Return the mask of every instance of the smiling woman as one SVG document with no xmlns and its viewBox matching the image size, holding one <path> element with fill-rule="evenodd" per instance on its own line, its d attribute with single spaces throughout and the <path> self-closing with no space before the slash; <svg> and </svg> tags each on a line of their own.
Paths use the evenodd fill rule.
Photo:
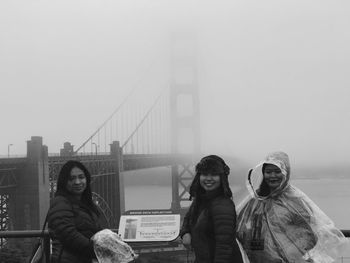
<svg viewBox="0 0 350 263">
<path fill-rule="evenodd" d="M 218 188 L 219 188 L 221 182 L 220 175 L 218 175 L 209 173 L 207 174 L 202 174 L 200 177 L 200 184 L 205 191 L 212 191 Z"/>
<path fill-rule="evenodd" d="M 83 164 L 77 161 L 70 161 L 65 163 L 60 171 L 57 183 L 57 190 L 48 213 L 48 221 L 49 231 L 52 238 L 52 255 L 51 262 L 56 263 L 66 263 L 70 262 L 81 263 L 85 263 L 92 262 L 92 258 L 96 258 L 93 247 L 93 243 L 90 239 L 93 235 L 102 229 L 100 221 L 100 213 L 92 200 L 92 194 L 90 186 L 91 176 L 89 172 Z"/>
<path fill-rule="evenodd" d="M 219 262 L 223 263 L 236 262 L 238 263 L 243 262 L 240 250 L 236 242 L 236 217 L 235 206 L 232 200 L 232 193 L 229 186 L 228 177 L 230 170 L 223 159 L 216 155 L 210 155 L 201 159 L 196 166 L 196 175 L 190 187 L 190 201 L 194 196 L 194 200 L 189 209 L 183 221 L 183 225 L 180 233 L 184 246 L 189 249 L 193 247 L 195 254 L 195 263 L 208 263 Z"/>
<path fill-rule="evenodd" d="M 316 204 L 312 201 L 300 190 L 290 184 L 290 167 L 289 158 L 287 154 L 283 152 L 273 152 L 267 156 L 264 160 L 249 172 L 248 180 L 251 187 L 250 191 L 252 196 L 247 198 L 246 202 L 243 202 L 238 212 L 237 235 L 243 246 L 248 256 L 251 263 L 279 262 L 317 262 L 328 263 L 333 262 L 336 257 L 340 256 L 346 247 L 348 242 L 344 236 L 334 225 L 333 221 L 324 214 Z"/>
<path fill-rule="evenodd" d="M 272 164 L 264 164 L 262 170 L 263 168 L 264 179 L 271 191 L 272 190 L 273 190 L 280 186 L 284 177 L 280 169 L 276 166 Z"/>
<path fill-rule="evenodd" d="M 266 196 L 268 195 L 279 187 L 286 181 L 286 178 L 283 174 L 281 170 L 278 166 L 271 164 L 267 164 L 263 163 L 262 168 L 263 179 L 260 186 L 257 190 L 259 195 L 262 196 Z"/>
<path fill-rule="evenodd" d="M 66 188 L 67 188 L 68 193 L 69 192 L 76 197 L 76 198 L 81 199 L 81 197 L 86 188 L 86 185 L 87 179 L 84 173 L 80 168 L 76 167 L 74 167 L 71 171 L 70 176 L 68 179 Z"/>
</svg>

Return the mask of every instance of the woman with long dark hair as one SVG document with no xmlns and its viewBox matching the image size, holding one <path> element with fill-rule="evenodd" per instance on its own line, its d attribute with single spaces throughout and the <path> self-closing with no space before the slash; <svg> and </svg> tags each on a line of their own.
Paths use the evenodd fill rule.
<svg viewBox="0 0 350 263">
<path fill-rule="evenodd" d="M 95 256 L 92 241 L 89 239 L 102 228 L 99 222 L 100 218 L 100 213 L 97 208 L 92 199 L 92 194 L 90 186 L 91 176 L 89 172 L 83 164 L 78 161 L 70 160 L 65 163 L 60 171 L 57 182 L 57 188 L 48 213 L 48 225 L 52 242 L 52 255 L 51 262 L 56 263 L 90 263 Z"/>
<path fill-rule="evenodd" d="M 180 236 L 185 247 L 194 249 L 195 257 L 195 263 L 239 263 L 243 262 L 239 247 L 236 241 L 236 215 L 235 206 L 232 199 L 232 193 L 229 186 L 228 177 L 230 169 L 226 164 L 223 159 L 216 155 L 210 155 L 201 159 L 195 168 L 196 174 L 190 187 L 190 200 L 194 199 L 184 219 L 182 228 L 180 232 Z"/>
</svg>

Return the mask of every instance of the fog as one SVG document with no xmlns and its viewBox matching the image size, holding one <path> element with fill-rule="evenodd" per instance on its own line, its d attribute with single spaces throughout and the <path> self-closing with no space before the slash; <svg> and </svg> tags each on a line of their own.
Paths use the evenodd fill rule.
<svg viewBox="0 0 350 263">
<path fill-rule="evenodd" d="M 349 15 L 350 1 L 299 0 L 287 1 L 276 0 L 230 1 L 153 1 L 145 0 L 95 1 L 90 0 L 78 1 L 0 1 L 0 103 L 1 125 L 0 155 L 6 156 L 10 143 L 12 155 L 25 154 L 27 141 L 32 136 L 42 136 L 50 152 L 58 152 L 66 140 L 76 145 L 82 143 L 109 115 L 136 85 L 140 85 L 144 90 L 151 89 L 153 82 L 158 84 L 166 77 L 165 68 L 169 67 L 169 47 L 172 32 L 192 31 L 197 41 L 198 73 L 202 154 L 213 153 L 230 156 L 255 164 L 270 151 L 283 150 L 289 154 L 294 165 L 346 165 L 350 148 L 350 90 L 350 20 Z"/>
</svg>

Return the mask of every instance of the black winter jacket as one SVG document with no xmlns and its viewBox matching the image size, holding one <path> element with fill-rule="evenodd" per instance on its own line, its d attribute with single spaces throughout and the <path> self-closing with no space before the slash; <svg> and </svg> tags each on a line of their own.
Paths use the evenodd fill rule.
<svg viewBox="0 0 350 263">
<path fill-rule="evenodd" d="M 194 206 L 195 200 L 192 204 L 184 219 L 180 234 L 181 238 L 186 233 L 191 233 L 191 244 L 195 254 L 195 263 L 241 263 L 243 262 L 240 250 L 236 241 L 236 213 L 234 204 L 232 200 L 217 192 L 210 192 L 202 198 L 202 203 L 199 207 L 198 219 L 193 222 L 192 218 L 195 217 L 194 212 Z"/>
<path fill-rule="evenodd" d="M 99 223 L 98 216 L 91 209 L 81 202 L 70 197 L 69 195 L 65 196 L 60 195 L 55 197 L 52 202 L 48 214 L 48 225 L 52 242 L 52 262 L 67 263 L 90 263 L 95 256 L 93 248 L 93 244 L 90 239 L 94 234 L 102 229 Z"/>
</svg>

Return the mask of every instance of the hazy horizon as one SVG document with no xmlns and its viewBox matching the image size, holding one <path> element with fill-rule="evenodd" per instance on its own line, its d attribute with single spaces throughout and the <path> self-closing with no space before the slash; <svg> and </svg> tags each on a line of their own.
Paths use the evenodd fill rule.
<svg viewBox="0 0 350 263">
<path fill-rule="evenodd" d="M 9 143 L 12 155 L 26 154 L 26 142 L 32 136 L 41 136 L 51 152 L 58 153 L 64 142 L 68 141 L 77 146 L 90 136 L 123 100 L 135 85 L 140 85 L 144 92 L 154 92 L 152 86 L 158 87 L 167 76 L 170 39 L 173 32 L 191 31 L 197 40 L 198 76 L 202 154 L 228 155 L 255 166 L 270 151 L 282 150 L 288 153 L 293 167 L 310 166 L 347 166 L 350 147 L 350 73 L 350 19 L 349 14 L 350 2 L 344 1 L 303 0 L 289 1 L 268 0 L 232 1 L 199 1 L 189 0 L 170 1 L 122 0 L 117 2 L 96 0 L 47 2 L 18 0 L 0 2 L 0 81 L 1 93 L 0 100 L 1 126 L 0 155 L 6 157 Z"/>
</svg>

